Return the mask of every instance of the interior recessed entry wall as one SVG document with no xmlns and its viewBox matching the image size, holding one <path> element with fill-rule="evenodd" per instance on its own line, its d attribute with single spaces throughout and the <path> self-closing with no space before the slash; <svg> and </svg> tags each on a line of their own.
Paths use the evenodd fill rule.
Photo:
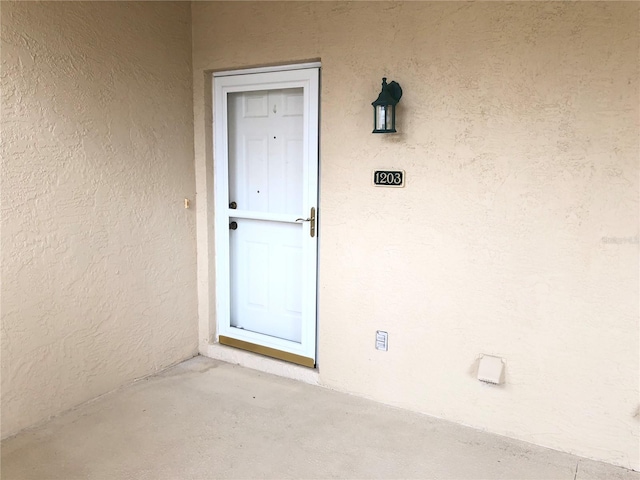
<svg viewBox="0 0 640 480">
<path fill-rule="evenodd" d="M 216 339 L 213 288 L 217 279 L 213 259 L 213 145 L 211 72 L 310 61 L 321 61 L 318 304 L 318 380 L 325 386 L 538 444 L 640 470 L 638 259 L 639 4 L 630 2 L 474 2 L 196 2 L 192 5 L 196 178 L 198 193 L 198 250 L 200 351 Z M 397 81 L 404 91 L 396 113 L 396 135 L 373 135 L 373 108 L 382 77 Z M 477 381 L 477 364 L 481 355 L 499 356 L 505 363 L 504 384 L 493 386 Z M 374 188 L 371 175 L 375 169 L 405 170 L 404 188 Z M 388 351 L 375 350 L 376 330 L 388 331 Z"/>
<path fill-rule="evenodd" d="M 184 198 L 194 201 L 194 189 L 190 5 L 184 2 L 5 2 L 1 3 L 1 52 L 2 270 L 2 437 L 7 436 L 115 388 L 196 354 L 197 339 L 195 209 L 184 209 Z"/>
</svg>

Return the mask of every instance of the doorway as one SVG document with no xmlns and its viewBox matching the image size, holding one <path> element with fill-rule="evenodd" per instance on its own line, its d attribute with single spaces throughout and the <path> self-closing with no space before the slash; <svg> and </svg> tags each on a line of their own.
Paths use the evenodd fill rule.
<svg viewBox="0 0 640 480">
<path fill-rule="evenodd" d="M 216 272 L 216 310 L 219 342 L 310 367 L 315 366 L 316 352 L 318 160 L 318 97 L 319 67 L 307 65 L 272 71 L 228 72 L 214 75 L 214 132 L 215 152 L 214 173 Z"/>
</svg>

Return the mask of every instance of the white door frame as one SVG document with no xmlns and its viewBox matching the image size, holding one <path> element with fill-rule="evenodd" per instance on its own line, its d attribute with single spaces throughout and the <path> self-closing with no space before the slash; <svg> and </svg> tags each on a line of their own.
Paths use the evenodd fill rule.
<svg viewBox="0 0 640 480">
<path fill-rule="evenodd" d="M 315 366 L 316 350 L 317 259 L 317 234 L 306 243 L 307 248 L 303 248 L 303 259 L 305 270 L 314 272 L 313 277 L 306 280 L 302 291 L 303 318 L 301 343 L 230 327 L 230 317 L 229 218 L 239 213 L 229 209 L 228 178 L 228 139 L 227 120 L 228 112 L 227 97 L 228 93 L 294 88 L 302 88 L 304 108 L 303 125 L 304 132 L 303 151 L 303 178 L 308 179 L 303 200 L 303 212 L 309 212 L 312 207 L 318 209 L 318 119 L 319 97 L 319 63 L 215 73 L 213 82 L 214 108 L 214 214 L 215 242 L 216 340 L 232 345 L 308 366 Z M 308 222 L 302 229 L 309 234 Z"/>
</svg>

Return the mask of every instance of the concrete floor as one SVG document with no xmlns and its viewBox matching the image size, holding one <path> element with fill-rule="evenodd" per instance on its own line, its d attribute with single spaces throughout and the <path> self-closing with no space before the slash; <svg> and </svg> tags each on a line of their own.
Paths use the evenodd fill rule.
<svg viewBox="0 0 640 480">
<path fill-rule="evenodd" d="M 1 471 L 3 480 L 96 479 L 340 478 L 530 479 L 640 479 L 639 473 L 497 436 L 303 383 L 277 377 L 203 357 L 196 357 L 177 366 L 92 401 L 39 426 L 2 442 Z"/>
</svg>

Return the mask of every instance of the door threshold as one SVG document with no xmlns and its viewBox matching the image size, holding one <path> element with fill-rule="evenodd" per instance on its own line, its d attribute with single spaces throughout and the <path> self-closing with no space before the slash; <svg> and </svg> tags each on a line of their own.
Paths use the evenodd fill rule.
<svg viewBox="0 0 640 480">
<path fill-rule="evenodd" d="M 311 368 L 315 368 L 315 363 L 314 359 L 268 347 L 229 337 L 220 335 L 218 340 L 221 344 L 249 351 L 299 365 Z"/>
<path fill-rule="evenodd" d="M 249 368 L 278 376 L 300 381 L 313 385 L 320 385 L 319 374 L 317 368 L 313 369 L 266 356 L 249 351 L 217 343 L 212 343 L 201 349 L 200 354 L 206 357 Z"/>
</svg>

